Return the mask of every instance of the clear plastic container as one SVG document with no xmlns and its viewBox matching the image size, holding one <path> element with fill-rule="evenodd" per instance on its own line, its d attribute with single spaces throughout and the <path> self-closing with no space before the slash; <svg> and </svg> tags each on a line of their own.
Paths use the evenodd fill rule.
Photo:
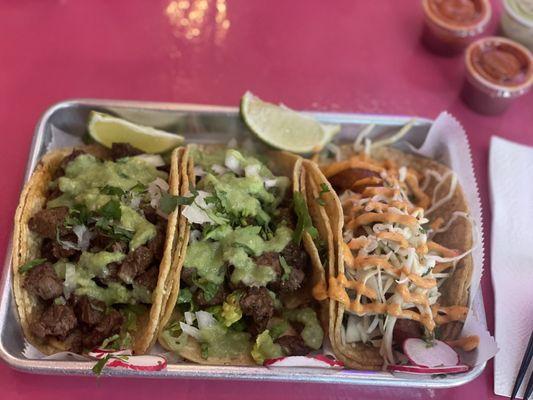
<svg viewBox="0 0 533 400">
<path fill-rule="evenodd" d="M 530 51 L 533 51 L 533 0 L 503 0 L 503 5 L 504 11 L 501 20 L 501 28 L 504 35 L 528 47 Z"/>
<path fill-rule="evenodd" d="M 509 39 L 501 37 L 487 37 L 470 44 L 465 53 L 466 77 L 461 95 L 466 104 L 476 111 L 483 114 L 498 114 L 504 112 L 515 99 L 526 94 L 533 84 L 533 61 L 531 53 L 527 48 Z"/>
<path fill-rule="evenodd" d="M 432 51 L 442 55 L 454 55 L 459 53 L 482 34 L 486 28 L 492 14 L 492 9 L 489 0 L 423 0 L 422 4 L 424 12 L 425 21 L 422 39 L 423 43 Z"/>
</svg>

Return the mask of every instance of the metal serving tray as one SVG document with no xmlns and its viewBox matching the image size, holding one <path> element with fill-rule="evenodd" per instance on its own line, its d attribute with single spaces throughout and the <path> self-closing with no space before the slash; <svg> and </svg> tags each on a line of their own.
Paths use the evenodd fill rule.
<svg viewBox="0 0 533 400">
<path fill-rule="evenodd" d="M 41 156 L 49 149 L 54 127 L 70 135 L 81 137 L 85 134 L 89 111 L 96 110 L 118 115 L 135 122 L 182 134 L 188 142 L 226 142 L 235 137 L 239 143 L 254 139 L 241 120 L 237 108 L 183 104 L 123 101 L 89 100 L 82 99 L 60 102 L 46 111 L 36 127 L 25 176 L 26 182 Z M 461 385 L 471 381 L 481 374 L 486 364 L 478 365 L 466 373 L 441 377 L 399 376 L 385 372 L 344 370 L 340 371 L 317 370 L 271 369 L 260 367 L 213 366 L 192 364 L 169 364 L 166 370 L 155 372 L 141 372 L 114 368 L 104 369 L 104 375 L 112 376 L 178 378 L 220 379 L 336 383 L 363 385 L 434 388 L 447 388 Z M 24 356 L 25 341 L 19 323 L 11 287 L 11 242 L 8 247 L 1 287 L 0 322 L 0 356 L 10 366 L 21 371 L 43 374 L 72 375 L 91 375 L 92 362 L 29 359 Z M 413 117 L 309 112 L 322 122 L 342 124 L 342 131 L 336 140 L 353 139 L 363 126 L 372 123 L 376 125 L 376 129 L 382 132 L 395 131 Z M 433 121 L 418 117 L 412 133 L 426 133 Z M 482 322 L 486 325 L 482 299 L 480 290 L 473 304 Z"/>
</svg>

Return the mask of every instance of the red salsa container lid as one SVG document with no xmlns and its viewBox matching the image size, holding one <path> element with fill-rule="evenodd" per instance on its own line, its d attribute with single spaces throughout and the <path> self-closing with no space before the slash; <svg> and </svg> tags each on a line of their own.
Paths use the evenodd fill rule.
<svg viewBox="0 0 533 400">
<path fill-rule="evenodd" d="M 472 36 L 481 33 L 490 19 L 491 15 L 491 6 L 489 0 L 423 0 L 423 7 L 426 17 L 431 23 L 448 32 L 460 37 Z"/>
<path fill-rule="evenodd" d="M 466 50 L 465 59 L 468 80 L 481 90 L 499 97 L 516 97 L 526 93 L 533 83 L 533 63 L 532 56 L 527 48 L 511 40 L 500 37 L 486 37 L 471 44 Z"/>
</svg>

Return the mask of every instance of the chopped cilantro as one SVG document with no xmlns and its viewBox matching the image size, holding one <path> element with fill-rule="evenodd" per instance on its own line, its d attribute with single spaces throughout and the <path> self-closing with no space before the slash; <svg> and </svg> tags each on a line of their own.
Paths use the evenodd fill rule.
<svg viewBox="0 0 533 400">
<path fill-rule="evenodd" d="M 159 209 L 166 214 L 170 214 L 175 210 L 177 206 L 182 205 L 189 205 L 193 203 L 195 196 L 177 196 L 171 195 L 167 193 L 163 193 L 160 200 L 159 205 Z"/>
<path fill-rule="evenodd" d="M 121 213 L 120 202 L 115 199 L 111 199 L 103 206 L 99 209 L 99 214 L 105 218 L 111 220 L 120 220 L 121 218 Z"/>
<path fill-rule="evenodd" d="M 330 190 L 326 183 L 322 183 L 320 184 L 321 190 L 319 194 L 320 195 L 325 194 L 323 193 L 328 193 Z"/>
<path fill-rule="evenodd" d="M 124 190 L 118 187 L 107 185 L 101 189 L 101 193 L 109 195 L 115 195 L 120 197 L 124 195 L 125 194 Z"/>
<path fill-rule="evenodd" d="M 109 348 L 115 349 L 118 343 L 118 338 L 119 340 L 120 336 L 119 334 L 115 334 L 105 339 L 104 340 L 101 345 L 100 348 L 106 349 L 109 345 Z"/>
<path fill-rule="evenodd" d="M 110 353 L 104 357 L 98 360 L 93 367 L 92 370 L 93 373 L 98 376 L 100 375 L 107 362 L 114 356 Z"/>
<path fill-rule="evenodd" d="M 47 260 L 43 258 L 38 258 L 40 259 L 36 259 L 29 261 L 18 268 L 20 273 L 25 273 L 27 272 L 36 266 L 40 265 L 46 262 Z"/>
<path fill-rule="evenodd" d="M 274 341 L 278 338 L 289 329 L 289 325 L 284 319 L 283 321 L 277 324 L 272 326 L 269 330 L 270 331 L 270 335 Z"/>
<path fill-rule="evenodd" d="M 70 209 L 69 214 L 65 219 L 64 224 L 65 226 L 70 227 L 77 225 L 86 225 L 88 221 L 89 217 L 89 211 L 87 207 L 83 204 L 76 204 Z"/>
<path fill-rule="evenodd" d="M 208 343 L 201 343 L 201 356 L 203 359 L 207 359 L 209 355 Z"/>
<path fill-rule="evenodd" d="M 97 228 L 105 235 L 115 240 L 119 240 L 128 241 L 133 237 L 133 232 L 119 226 L 114 225 L 108 220 L 104 218 L 101 218 L 96 220 L 95 227 Z"/>
<path fill-rule="evenodd" d="M 183 304 L 190 303 L 192 300 L 192 294 L 189 288 L 182 288 L 184 289 L 180 289 L 179 292 L 177 300 L 177 304 Z"/>
<path fill-rule="evenodd" d="M 203 291 L 204 295 L 204 299 L 208 302 L 212 300 L 217 293 L 219 289 L 219 285 L 216 284 L 212 282 L 206 281 L 203 279 L 194 279 L 193 277 L 193 281 L 196 286 L 197 286 Z"/>
<path fill-rule="evenodd" d="M 317 229 L 313 226 L 311 218 L 309 213 L 308 208 L 302 193 L 298 192 L 294 192 L 293 198 L 294 210 L 297 216 L 297 224 L 296 228 L 294 232 L 293 239 L 294 243 L 300 244 L 304 231 L 308 233 L 313 239 L 318 237 L 318 233 Z"/>
<path fill-rule="evenodd" d="M 279 255 L 279 258 L 280 264 L 284 272 L 281 278 L 282 281 L 286 281 L 289 279 L 292 269 L 293 268 L 289 265 L 287 263 L 285 259 L 282 255 Z"/>
</svg>

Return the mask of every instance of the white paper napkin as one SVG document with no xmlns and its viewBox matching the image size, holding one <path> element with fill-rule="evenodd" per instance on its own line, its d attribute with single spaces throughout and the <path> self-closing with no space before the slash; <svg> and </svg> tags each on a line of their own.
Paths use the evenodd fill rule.
<svg viewBox="0 0 533 400">
<path fill-rule="evenodd" d="M 494 136 L 491 141 L 489 165 L 492 209 L 492 241 L 491 260 L 492 279 L 495 295 L 496 340 L 500 349 L 495 358 L 494 385 L 494 392 L 499 395 L 510 396 L 519 367 L 533 327 L 533 148 L 517 144 Z M 532 366 L 517 397 L 522 399 L 524 391 Z"/>
</svg>

